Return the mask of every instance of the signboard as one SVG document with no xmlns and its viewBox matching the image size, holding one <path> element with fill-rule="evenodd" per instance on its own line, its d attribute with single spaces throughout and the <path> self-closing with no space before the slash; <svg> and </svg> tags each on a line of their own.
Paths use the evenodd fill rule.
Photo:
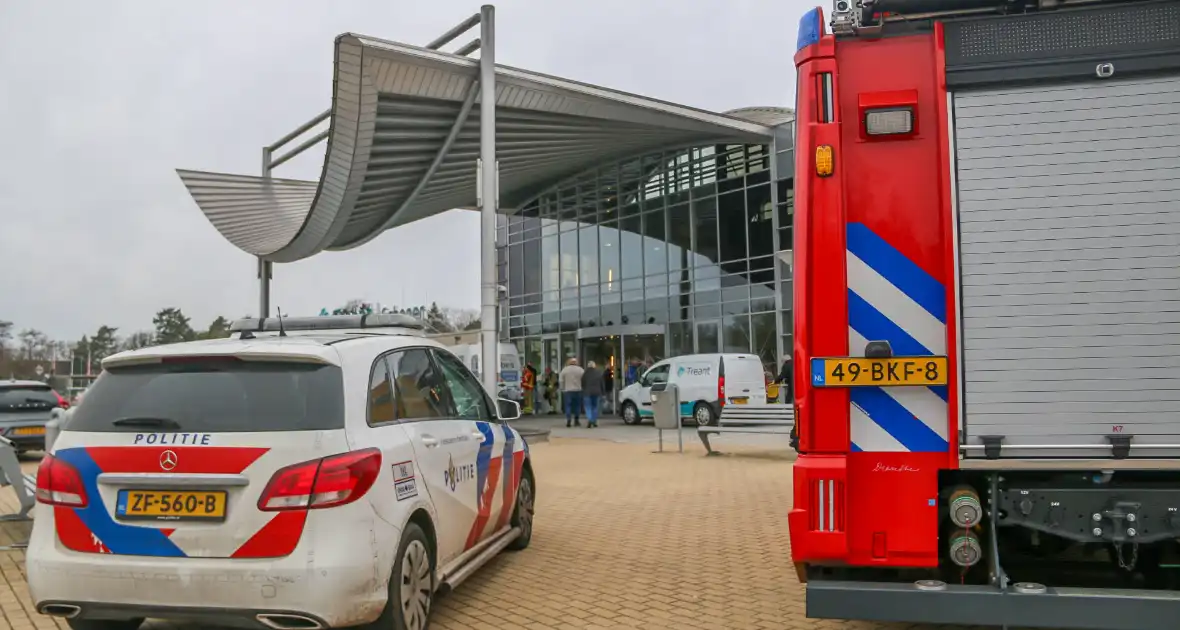
<svg viewBox="0 0 1180 630">
<path fill-rule="evenodd" d="M 342 315 L 360 315 L 377 313 L 382 314 L 404 314 L 420 319 L 425 318 L 428 309 L 424 306 L 415 306 L 407 308 L 399 308 L 395 306 L 387 306 L 376 303 L 361 303 L 334 309 L 321 308 L 319 316 Z"/>
</svg>

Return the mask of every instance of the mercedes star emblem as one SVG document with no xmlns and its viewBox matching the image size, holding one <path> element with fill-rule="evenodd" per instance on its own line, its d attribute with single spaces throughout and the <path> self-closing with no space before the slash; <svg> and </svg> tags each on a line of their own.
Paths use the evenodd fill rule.
<svg viewBox="0 0 1180 630">
<path fill-rule="evenodd" d="M 159 462 L 161 467 L 164 471 L 171 471 L 177 466 L 178 460 L 176 453 L 171 450 L 166 450 L 161 454 Z"/>
</svg>

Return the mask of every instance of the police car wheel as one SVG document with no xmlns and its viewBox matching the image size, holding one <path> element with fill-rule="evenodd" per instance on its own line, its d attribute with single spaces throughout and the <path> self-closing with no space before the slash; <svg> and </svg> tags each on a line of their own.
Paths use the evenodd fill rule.
<svg viewBox="0 0 1180 630">
<path fill-rule="evenodd" d="M 694 409 L 693 416 L 698 426 L 711 426 L 716 424 L 716 418 L 711 406 L 703 402 L 698 402 Z"/>
<path fill-rule="evenodd" d="M 403 533 L 389 583 L 388 601 L 380 617 L 366 626 L 366 630 L 425 630 L 429 627 L 431 607 L 434 598 L 433 561 L 428 539 L 420 527 L 414 523 L 408 523 Z"/>
<path fill-rule="evenodd" d="M 630 425 L 638 425 L 641 421 L 637 408 L 633 402 L 627 401 L 622 405 L 622 417 L 625 424 Z"/>
<path fill-rule="evenodd" d="M 535 498 L 534 481 L 531 471 L 527 468 L 522 471 L 522 475 L 517 492 L 517 497 L 511 521 L 511 526 L 520 528 L 521 533 L 507 548 L 514 551 L 523 550 L 529 546 L 533 530 L 533 521 L 535 513 Z"/>
</svg>

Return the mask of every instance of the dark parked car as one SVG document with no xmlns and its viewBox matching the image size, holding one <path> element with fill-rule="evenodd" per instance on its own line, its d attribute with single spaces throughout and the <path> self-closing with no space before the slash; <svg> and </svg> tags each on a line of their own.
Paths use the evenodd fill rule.
<svg viewBox="0 0 1180 630">
<path fill-rule="evenodd" d="M 18 453 L 33 450 L 43 450 L 45 445 L 46 423 L 55 416 L 55 409 L 65 409 L 68 405 L 64 399 L 47 384 L 36 381 L 9 380 L 0 382 L 0 435 L 12 441 Z"/>
</svg>

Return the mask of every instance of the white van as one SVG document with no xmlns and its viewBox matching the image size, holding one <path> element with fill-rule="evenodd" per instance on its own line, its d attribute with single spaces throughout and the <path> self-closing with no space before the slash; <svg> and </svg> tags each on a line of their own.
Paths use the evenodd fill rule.
<svg viewBox="0 0 1180 630">
<path fill-rule="evenodd" d="M 655 363 L 638 381 L 622 389 L 619 394 L 620 412 L 626 424 L 637 424 L 652 416 L 650 397 L 651 386 L 656 383 L 669 382 L 678 385 L 681 418 L 691 418 L 700 426 L 715 424 L 723 404 L 765 404 L 767 400 L 766 386 L 762 362 L 756 354 L 700 354 L 675 357 Z"/>
<path fill-rule="evenodd" d="M 520 402 L 523 398 L 522 384 L 523 368 L 518 351 L 515 344 L 499 342 L 500 370 L 498 380 L 498 389 L 497 396 Z M 482 349 L 481 345 L 477 343 L 449 347 L 448 349 L 463 361 L 477 377 L 481 374 L 480 365 Z"/>
</svg>

